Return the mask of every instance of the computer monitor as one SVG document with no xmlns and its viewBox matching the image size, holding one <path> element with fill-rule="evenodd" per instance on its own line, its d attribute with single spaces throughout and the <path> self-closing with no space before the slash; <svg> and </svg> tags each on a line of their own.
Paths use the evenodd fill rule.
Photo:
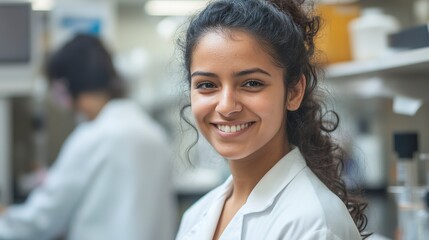
<svg viewBox="0 0 429 240">
<path fill-rule="evenodd" d="M 25 96 L 31 94 L 32 81 L 34 77 L 33 70 L 33 61 L 34 57 L 32 53 L 33 48 L 32 25 L 33 27 L 31 3 L 27 2 L 8 1 L 0 0 L 0 203 L 7 204 L 12 200 L 12 170 L 11 151 L 12 147 L 10 135 L 11 123 L 10 121 L 11 117 L 10 98 L 16 96 Z"/>
<path fill-rule="evenodd" d="M 30 48 L 31 40 L 31 8 L 30 4 L 21 2 L 22 3 L 13 3 L 9 2 L 5 3 L 0 3 L 0 64 L 27 63 L 30 61 L 31 53 L 31 46 Z"/>
<path fill-rule="evenodd" d="M 25 2 L 9 1 L 0 0 L 0 98 L 10 97 L 20 95 L 26 95 L 30 94 L 34 75 L 34 41 L 33 32 L 34 20 L 33 13 L 30 2 Z"/>
</svg>

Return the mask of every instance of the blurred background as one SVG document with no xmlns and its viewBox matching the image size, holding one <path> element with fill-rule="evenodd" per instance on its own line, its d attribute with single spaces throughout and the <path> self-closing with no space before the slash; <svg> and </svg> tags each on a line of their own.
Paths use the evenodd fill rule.
<svg viewBox="0 0 429 240">
<path fill-rule="evenodd" d="M 122 0 L 40 0 L 26 1 L 0 0 L 0 204 L 21 203 L 43 179 L 47 169 L 54 161 L 64 140 L 75 126 L 76 118 L 72 113 L 57 107 L 54 103 L 42 71 L 43 64 L 49 53 L 56 49 L 77 32 L 87 32 L 101 36 L 113 54 L 115 65 L 129 85 L 130 98 L 135 100 L 168 130 L 174 155 L 175 190 L 179 203 L 179 217 L 188 206 L 205 193 L 223 181 L 229 174 L 225 163 L 202 138 L 190 153 L 192 165 L 187 160 L 186 149 L 196 137 L 179 116 L 180 107 L 187 102 L 187 88 L 183 83 L 184 73 L 181 69 L 180 51 L 176 43 L 186 25 L 188 16 L 205 6 L 206 1 Z M 429 220 L 425 196 L 429 182 L 429 11 L 429 0 L 318 0 L 315 7 L 324 20 L 317 44 L 320 51 L 316 60 L 326 68 L 323 86 L 327 93 L 327 105 L 339 113 L 341 122 L 335 137 L 350 153 L 345 169 L 344 179 L 352 189 L 363 189 L 370 203 L 368 210 L 369 222 L 368 229 L 391 239 L 429 239 Z"/>
</svg>

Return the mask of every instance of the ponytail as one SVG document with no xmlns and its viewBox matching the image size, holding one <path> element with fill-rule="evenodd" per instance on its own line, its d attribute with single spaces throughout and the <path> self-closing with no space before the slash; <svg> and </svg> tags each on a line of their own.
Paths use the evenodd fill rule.
<svg viewBox="0 0 429 240">
<path fill-rule="evenodd" d="M 343 201 L 353 219 L 363 238 L 367 238 L 369 234 L 363 234 L 367 224 L 367 216 L 363 213 L 368 204 L 358 196 L 353 196 L 347 191 L 346 186 L 341 177 L 343 171 L 346 154 L 342 147 L 333 140 L 331 135 L 337 128 L 339 124 L 339 118 L 337 113 L 331 110 L 327 110 L 326 106 L 316 93 L 319 77 L 320 69 L 314 61 L 316 49 L 314 41 L 320 27 L 321 21 L 320 17 L 312 14 L 311 10 L 312 6 L 305 8 L 305 0 L 267 0 L 278 10 L 290 18 L 298 27 L 303 39 L 305 47 L 305 51 L 301 73 L 306 77 L 307 85 L 304 97 L 300 108 L 296 111 L 287 113 L 287 130 L 289 141 L 300 148 L 309 168 L 313 171 L 324 184 Z M 290 87 L 296 84 L 297 80 L 290 78 L 286 80 Z"/>
</svg>

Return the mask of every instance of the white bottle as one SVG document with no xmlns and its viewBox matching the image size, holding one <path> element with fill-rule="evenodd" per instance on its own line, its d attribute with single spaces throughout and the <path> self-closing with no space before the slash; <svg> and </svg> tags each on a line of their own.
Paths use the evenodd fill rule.
<svg viewBox="0 0 429 240">
<path fill-rule="evenodd" d="M 429 21 L 429 0 L 415 0 L 414 2 L 413 9 L 415 20 L 420 24 L 427 24 Z"/>
<path fill-rule="evenodd" d="M 355 60 L 365 60 L 384 56 L 390 53 L 388 46 L 388 34 L 395 32 L 399 29 L 399 25 L 397 21 L 394 17 L 384 14 L 381 8 L 368 8 L 363 10 L 362 16 L 352 21 L 349 25 L 349 31 L 352 50 L 352 55 Z"/>
<path fill-rule="evenodd" d="M 429 190 L 428 190 L 423 198 L 424 206 L 425 207 L 416 213 L 417 225 L 417 240 L 425 240 L 429 239 Z"/>
</svg>

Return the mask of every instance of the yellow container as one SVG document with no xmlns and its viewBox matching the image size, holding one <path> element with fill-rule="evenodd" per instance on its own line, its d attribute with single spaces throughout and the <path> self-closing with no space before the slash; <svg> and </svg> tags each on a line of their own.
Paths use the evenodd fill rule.
<svg viewBox="0 0 429 240">
<path fill-rule="evenodd" d="M 358 4 L 353 3 L 343 4 L 319 4 L 316 8 L 316 13 L 322 17 L 322 25 L 318 36 L 316 39 L 316 47 L 326 55 L 327 63 L 332 63 L 348 61 L 352 60 L 352 54 L 348 28 L 349 23 L 354 19 L 360 16 L 360 8 Z"/>
</svg>

